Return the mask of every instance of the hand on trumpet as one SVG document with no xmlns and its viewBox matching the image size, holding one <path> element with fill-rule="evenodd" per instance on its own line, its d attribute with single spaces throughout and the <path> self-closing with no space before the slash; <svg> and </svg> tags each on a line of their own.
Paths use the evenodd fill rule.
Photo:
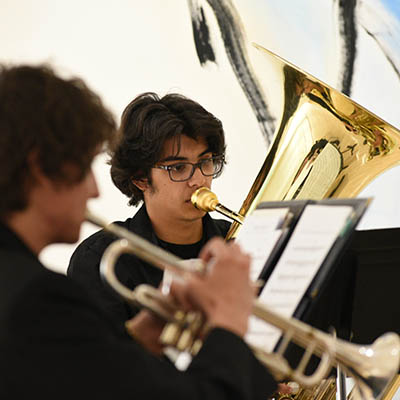
<svg viewBox="0 0 400 400">
<path fill-rule="evenodd" d="M 228 243 L 218 237 L 209 241 L 198 255 L 208 266 L 206 273 L 202 274 L 189 273 L 185 275 L 185 279 L 181 279 L 172 282 L 169 295 L 177 306 L 184 311 L 200 311 L 204 317 L 208 328 L 219 327 L 229 330 L 241 337 L 246 333 L 249 315 L 251 314 L 253 301 L 255 296 L 255 289 L 249 280 L 250 257 L 242 251 L 238 245 L 232 242 Z M 142 310 L 139 314 L 126 323 L 126 328 L 130 335 L 150 352 L 158 355 L 162 354 L 163 346 L 159 341 L 159 337 L 166 323 L 150 311 Z"/>
<path fill-rule="evenodd" d="M 250 256 L 244 253 L 236 243 L 227 243 L 220 238 L 214 238 L 208 242 L 200 252 L 199 256 L 208 266 L 205 274 L 186 274 L 184 282 L 173 282 L 171 286 L 171 294 L 182 307 L 184 311 L 197 310 L 202 312 L 209 328 L 220 327 L 229 330 L 242 337 L 247 332 L 248 318 L 252 311 L 252 307 L 255 294 L 255 290 L 249 279 L 250 263 Z"/>
</svg>

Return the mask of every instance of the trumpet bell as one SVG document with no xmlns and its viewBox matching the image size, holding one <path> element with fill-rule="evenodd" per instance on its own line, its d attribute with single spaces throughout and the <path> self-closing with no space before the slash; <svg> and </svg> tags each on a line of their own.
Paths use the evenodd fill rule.
<svg viewBox="0 0 400 400">
<path fill-rule="evenodd" d="M 269 97 L 282 99 L 282 110 L 278 126 L 264 162 L 239 212 L 244 217 L 263 201 L 276 201 L 300 199 L 351 198 L 355 196 L 381 173 L 400 162 L 400 131 L 361 106 L 342 93 L 303 71 L 261 46 L 254 44 L 256 48 L 262 52 L 263 60 L 267 63 L 270 85 L 266 89 Z M 228 236 L 233 237 L 238 227 L 234 222 Z"/>
<path fill-rule="evenodd" d="M 398 335 L 393 333 L 386 333 L 378 338 L 371 346 L 357 346 L 356 350 L 343 348 L 339 351 L 347 356 L 352 361 L 346 363 L 346 369 L 350 375 L 354 378 L 357 396 L 363 399 L 371 399 L 379 400 L 391 381 L 398 371 L 400 366 L 400 340 Z M 345 348 L 349 344 L 344 344 Z"/>
</svg>

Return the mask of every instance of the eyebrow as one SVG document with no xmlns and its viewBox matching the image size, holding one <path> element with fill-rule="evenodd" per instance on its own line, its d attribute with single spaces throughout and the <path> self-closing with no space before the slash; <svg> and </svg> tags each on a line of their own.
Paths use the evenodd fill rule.
<svg viewBox="0 0 400 400">
<path fill-rule="evenodd" d="M 174 156 L 172 155 L 160 160 L 159 162 L 177 161 L 186 161 L 188 160 L 187 157 L 178 156 Z M 210 149 L 208 148 L 205 150 L 197 156 L 199 158 L 208 153 L 212 153 Z"/>
</svg>

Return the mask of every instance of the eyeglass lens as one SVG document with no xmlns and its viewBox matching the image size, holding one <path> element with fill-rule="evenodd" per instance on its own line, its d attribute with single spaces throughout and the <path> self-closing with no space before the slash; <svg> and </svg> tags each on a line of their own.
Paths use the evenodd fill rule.
<svg viewBox="0 0 400 400">
<path fill-rule="evenodd" d="M 209 159 L 203 160 L 197 164 L 185 163 L 181 163 L 177 164 L 169 170 L 171 179 L 179 181 L 183 181 L 189 179 L 194 174 L 194 169 L 198 166 L 203 174 L 203 175 L 207 176 L 211 176 L 217 174 L 221 169 L 224 161 L 220 158 L 211 158 Z"/>
</svg>

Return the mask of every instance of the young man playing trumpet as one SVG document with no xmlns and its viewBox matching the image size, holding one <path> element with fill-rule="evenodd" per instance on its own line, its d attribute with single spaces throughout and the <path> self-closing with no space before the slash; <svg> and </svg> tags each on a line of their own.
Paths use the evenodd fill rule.
<svg viewBox="0 0 400 400">
<path fill-rule="evenodd" d="M 201 311 L 210 327 L 201 349 L 185 372 L 177 371 L 174 366 L 159 356 L 161 348 L 157 338 L 164 323 L 151 313 L 142 311 L 126 324 L 135 341 L 121 334 L 85 288 L 64 275 L 46 269 L 38 260 L 41 250 L 51 243 L 61 242 L 74 243 L 79 237 L 80 227 L 85 218 L 87 200 L 99 194 L 91 167 L 92 160 L 114 133 L 114 118 L 103 106 L 98 96 L 91 92 L 81 80 L 61 80 L 49 67 L 0 67 L 0 163 L 2 174 L 0 180 L 0 335 L 0 398 L 9 400 L 36 397 L 43 399 L 160 399 L 266 399 L 275 388 L 275 383 L 241 338 L 245 333 L 255 294 L 249 280 L 249 259 L 234 243 L 226 244 L 221 238 L 210 241 L 198 255 L 206 262 L 213 258 L 213 266 L 203 275 L 189 275 L 184 283 L 171 285 L 171 295 L 183 309 Z"/>
<path fill-rule="evenodd" d="M 144 203 L 134 216 L 119 224 L 142 237 L 184 259 L 196 258 L 203 245 L 211 238 L 216 236 L 225 237 L 230 224 L 227 220 L 214 220 L 208 214 L 195 208 L 190 201 L 194 191 L 203 186 L 210 188 L 213 179 L 221 174 L 224 163 L 225 144 L 223 128 L 221 122 L 197 103 L 183 96 L 176 94 L 170 94 L 160 98 L 155 93 L 145 93 L 135 98 L 124 110 L 117 144 L 111 154 L 111 176 L 116 187 L 129 198 L 129 204 L 133 206 Z M 71 259 L 68 269 L 68 275 L 87 287 L 96 297 L 103 307 L 120 326 L 135 314 L 131 307 L 106 288 L 100 277 L 99 264 L 105 250 L 116 237 L 102 230 L 89 237 L 78 246 Z M 132 255 L 123 255 L 117 262 L 116 271 L 122 283 L 132 289 L 143 282 L 157 287 L 160 283 L 163 275 L 161 271 Z"/>
</svg>

